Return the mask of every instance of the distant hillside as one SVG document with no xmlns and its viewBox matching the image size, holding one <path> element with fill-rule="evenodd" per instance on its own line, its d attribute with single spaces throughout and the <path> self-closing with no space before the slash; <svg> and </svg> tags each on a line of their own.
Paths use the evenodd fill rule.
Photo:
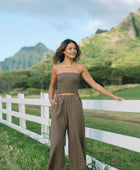
<svg viewBox="0 0 140 170">
<path fill-rule="evenodd" d="M 2 62 L 0 62 L 0 71 L 4 71 L 17 70 L 24 70 L 34 65 L 40 61 L 45 57 L 47 57 L 53 54 L 53 51 L 49 49 L 44 45 L 42 43 L 38 43 L 38 44 L 32 47 L 24 47 L 20 50 L 12 57 L 6 59 Z"/>
<path fill-rule="evenodd" d="M 140 9 L 134 13 L 130 13 L 127 18 L 122 21 L 118 26 L 114 28 L 109 31 L 105 30 L 97 30 L 96 34 L 92 35 L 92 36 L 85 39 L 79 43 L 82 53 L 81 62 L 86 65 L 88 69 L 90 74 L 95 80 L 95 81 L 104 86 L 106 85 L 125 84 L 132 84 L 136 83 L 140 84 Z M 0 92 L 4 92 L 8 93 L 11 89 L 18 88 L 26 89 L 31 88 L 45 89 L 48 90 L 50 85 L 51 74 L 51 70 L 53 65 L 52 60 L 52 56 L 53 52 L 45 47 L 43 44 L 40 43 L 33 47 L 25 47 L 20 50 L 15 56 L 8 59 L 1 63 L 0 64 L 1 68 L 6 70 L 19 69 L 27 69 L 20 71 L 9 71 L 0 73 Z M 88 88 L 89 86 L 81 77 L 79 84 L 79 88 Z M 48 60 L 47 64 L 44 62 L 47 58 Z M 44 58 L 44 54 L 48 56 Z"/>
<path fill-rule="evenodd" d="M 93 66 L 102 65 L 108 65 L 112 67 L 117 67 L 132 66 L 140 65 L 140 10 L 139 10 L 134 13 L 130 13 L 127 18 L 122 21 L 118 26 L 110 30 L 110 31 L 99 34 L 95 34 L 90 37 L 86 38 L 79 43 L 82 53 L 81 62 L 84 63 L 89 68 Z"/>
</svg>

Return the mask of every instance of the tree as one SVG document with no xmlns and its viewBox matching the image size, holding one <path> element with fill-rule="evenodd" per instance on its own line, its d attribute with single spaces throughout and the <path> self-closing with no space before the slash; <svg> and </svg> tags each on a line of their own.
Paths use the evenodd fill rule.
<svg viewBox="0 0 140 170">
<path fill-rule="evenodd" d="M 108 30 L 98 29 L 97 30 L 95 34 L 100 34 L 104 32 L 108 32 Z"/>
</svg>

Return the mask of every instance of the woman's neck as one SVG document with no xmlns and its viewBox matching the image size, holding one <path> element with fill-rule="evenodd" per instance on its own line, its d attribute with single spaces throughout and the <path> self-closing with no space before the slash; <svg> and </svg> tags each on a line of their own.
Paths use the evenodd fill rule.
<svg viewBox="0 0 140 170">
<path fill-rule="evenodd" d="M 74 62 L 73 59 L 67 59 L 65 58 L 63 62 L 63 64 L 64 64 L 66 68 L 71 68 L 71 66 L 73 63 Z"/>
<path fill-rule="evenodd" d="M 74 59 L 71 59 L 65 58 L 63 62 L 68 65 L 71 64 L 72 64 L 73 60 Z"/>
</svg>

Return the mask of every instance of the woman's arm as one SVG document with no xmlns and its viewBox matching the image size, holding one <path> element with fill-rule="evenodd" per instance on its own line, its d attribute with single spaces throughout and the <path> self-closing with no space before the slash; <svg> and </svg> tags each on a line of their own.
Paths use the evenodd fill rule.
<svg viewBox="0 0 140 170">
<path fill-rule="evenodd" d="M 51 80 L 49 88 L 49 95 L 50 103 L 51 105 L 56 104 L 55 100 L 53 99 L 54 97 L 55 88 L 57 76 L 55 68 L 55 66 L 53 66 L 51 74 Z"/>
<path fill-rule="evenodd" d="M 113 95 L 112 93 L 108 91 L 96 82 L 91 76 L 88 71 L 86 67 L 82 64 L 82 74 L 81 74 L 83 78 L 92 88 L 101 93 L 113 99 L 118 100 L 122 100 L 120 101 L 124 100 L 124 98 Z"/>
</svg>

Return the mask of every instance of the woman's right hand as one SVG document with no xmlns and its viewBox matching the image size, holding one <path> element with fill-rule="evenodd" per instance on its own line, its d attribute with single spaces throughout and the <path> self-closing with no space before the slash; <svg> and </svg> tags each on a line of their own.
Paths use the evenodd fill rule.
<svg viewBox="0 0 140 170">
<path fill-rule="evenodd" d="M 117 96 L 114 95 L 112 98 L 112 99 L 121 101 L 126 100 L 124 98 Z"/>
<path fill-rule="evenodd" d="M 55 100 L 53 99 L 51 99 L 50 102 L 51 106 L 54 106 L 52 105 L 57 104 Z"/>
</svg>

